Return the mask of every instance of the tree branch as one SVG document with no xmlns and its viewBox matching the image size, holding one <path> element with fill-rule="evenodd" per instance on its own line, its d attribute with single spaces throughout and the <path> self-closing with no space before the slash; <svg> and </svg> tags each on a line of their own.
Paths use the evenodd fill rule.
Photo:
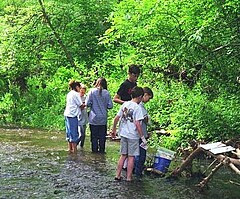
<svg viewBox="0 0 240 199">
<path fill-rule="evenodd" d="M 174 170 L 173 171 L 171 174 L 171 176 L 178 176 L 188 165 L 192 162 L 194 158 L 202 152 L 202 149 L 199 147 L 191 153 L 187 158 L 179 167 Z"/>
<path fill-rule="evenodd" d="M 221 162 L 213 168 L 209 175 L 200 182 L 197 186 L 199 186 L 201 188 L 205 187 L 205 186 L 216 172 L 220 169 L 219 168 L 223 166 L 224 164 L 225 163 Z"/>
<path fill-rule="evenodd" d="M 60 36 L 56 31 L 53 26 L 47 14 L 44 6 L 42 0 L 39 0 L 39 3 L 41 7 L 44 19 L 45 19 L 48 25 L 52 31 L 54 35 L 55 36 L 57 41 L 63 50 L 67 58 L 67 59 L 70 63 L 73 68 L 76 68 L 76 65 L 73 58 L 71 54 L 67 49 L 67 48 L 64 44 L 61 38 L 60 37 Z"/>
</svg>

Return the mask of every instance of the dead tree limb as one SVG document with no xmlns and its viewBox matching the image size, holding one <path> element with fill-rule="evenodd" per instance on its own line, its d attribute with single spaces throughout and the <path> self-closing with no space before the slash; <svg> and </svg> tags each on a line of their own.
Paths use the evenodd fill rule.
<svg viewBox="0 0 240 199">
<path fill-rule="evenodd" d="M 202 149 L 199 147 L 193 151 L 186 159 L 186 160 L 182 162 L 182 163 L 179 167 L 172 171 L 171 176 L 176 176 L 180 175 L 183 170 L 190 164 L 191 164 L 194 158 L 202 152 Z"/>
<path fill-rule="evenodd" d="M 229 163 L 229 167 L 234 171 L 235 171 L 236 174 L 240 175 L 240 171 L 233 163 Z"/>
<path fill-rule="evenodd" d="M 210 172 L 207 177 L 204 178 L 197 186 L 201 188 L 204 188 L 212 177 L 223 165 L 227 166 L 237 174 L 240 175 L 240 158 L 239 160 L 240 151 L 238 148 L 225 146 L 227 145 L 226 144 L 219 142 L 215 142 L 217 143 L 213 143 L 199 146 L 196 150 L 195 150 L 183 161 L 181 165 L 174 170 L 171 174 L 171 176 L 178 176 L 183 170 L 187 168 L 187 166 L 191 165 L 194 158 L 200 154 L 201 152 L 206 154 L 214 158 L 214 160 L 207 168 L 204 172 L 205 173 L 217 162 L 219 162 Z M 236 156 L 232 156 L 230 155 L 235 155 Z"/>
<path fill-rule="evenodd" d="M 48 25 L 52 31 L 54 35 L 55 36 L 57 41 L 63 50 L 67 58 L 67 59 L 70 63 L 73 68 L 76 68 L 76 65 L 72 56 L 63 42 L 60 36 L 55 29 L 52 24 L 48 15 L 47 14 L 44 6 L 42 0 L 39 0 L 39 3 L 41 7 L 44 19 L 45 19 Z"/>
<path fill-rule="evenodd" d="M 232 184 L 239 186 L 240 186 L 240 183 L 229 180 L 231 181 L 228 181 Z"/>
<path fill-rule="evenodd" d="M 213 157 L 219 161 L 223 161 L 226 157 L 226 156 L 221 154 L 217 155 L 215 155 L 209 151 L 205 150 L 204 151 L 204 152 Z M 228 157 L 229 161 L 230 162 L 235 165 L 240 166 L 240 159 L 239 159 Z"/>
<path fill-rule="evenodd" d="M 166 175 L 162 172 L 156 169 L 152 168 L 147 168 L 147 171 L 152 173 L 157 174 L 161 176 L 162 176 Z"/>
<path fill-rule="evenodd" d="M 234 164 L 235 165 L 236 165 L 240 166 L 240 159 L 236 159 L 234 158 L 228 157 L 230 162 Z M 221 155 L 213 156 L 217 159 L 219 160 L 217 161 L 222 161 L 226 156 L 219 154 Z"/>
<path fill-rule="evenodd" d="M 214 160 L 206 169 L 203 173 L 204 175 L 206 173 L 208 169 L 214 165 L 214 164 L 219 160 L 215 159 Z"/>
<path fill-rule="evenodd" d="M 201 188 L 204 188 L 209 181 L 212 177 L 219 169 L 220 168 L 224 165 L 223 162 L 221 162 L 213 168 L 209 175 L 202 180 L 197 186 Z"/>
</svg>

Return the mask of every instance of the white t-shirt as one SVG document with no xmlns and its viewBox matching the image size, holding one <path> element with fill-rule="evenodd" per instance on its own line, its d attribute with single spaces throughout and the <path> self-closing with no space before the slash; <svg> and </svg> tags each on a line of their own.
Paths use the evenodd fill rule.
<svg viewBox="0 0 240 199">
<path fill-rule="evenodd" d="M 140 102 L 139 105 L 141 108 L 143 115 L 144 118 L 146 118 L 147 117 L 149 121 L 149 116 L 145 107 L 144 108 L 144 103 L 142 102 Z M 147 133 L 147 124 L 149 123 L 145 123 L 144 119 L 143 121 L 141 123 L 142 128 L 143 132 L 145 138 L 147 138 L 148 134 Z"/>
<path fill-rule="evenodd" d="M 82 105 L 82 100 L 81 102 L 80 94 L 74 90 L 72 90 L 67 94 L 66 107 L 64 112 L 64 116 L 71 117 L 75 117 L 79 115 L 80 114 L 81 114 L 80 106 Z"/>
<path fill-rule="evenodd" d="M 117 114 L 120 118 L 119 135 L 131 139 L 138 139 L 140 138 L 135 124 L 135 121 L 139 121 L 143 119 L 144 118 L 143 115 L 141 108 L 136 102 L 130 101 L 128 101 L 123 103 L 118 113 Z"/>
</svg>

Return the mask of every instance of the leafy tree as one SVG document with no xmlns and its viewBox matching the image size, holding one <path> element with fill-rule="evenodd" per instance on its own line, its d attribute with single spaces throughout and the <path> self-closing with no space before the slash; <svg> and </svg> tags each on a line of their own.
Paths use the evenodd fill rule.
<svg viewBox="0 0 240 199">
<path fill-rule="evenodd" d="M 131 62 L 143 63 L 143 84 L 148 84 L 155 88 L 156 97 L 151 104 L 150 109 L 154 116 L 153 121 L 155 128 L 162 127 L 176 132 L 169 138 L 165 139 L 165 143 L 177 146 L 183 141 L 186 143 L 188 139 L 194 138 L 207 140 L 224 139 L 237 135 L 239 129 L 235 124 L 238 119 L 238 115 L 230 104 L 237 104 L 239 101 L 239 82 L 235 80 L 239 77 L 239 58 L 238 54 L 239 50 L 239 3 L 233 0 L 225 1 L 219 1 L 205 0 L 200 2 L 195 0 L 180 1 L 172 0 L 165 1 L 157 0 L 146 0 L 140 1 L 128 0 L 124 0 L 119 3 L 116 10 L 109 18 L 112 24 L 111 28 L 107 30 L 102 38 L 101 42 L 110 48 L 118 58 L 121 51 L 121 61 L 125 64 Z"/>
<path fill-rule="evenodd" d="M 19 0 L 2 0 L 0 5 L 0 110 L 2 123 L 16 123 L 23 125 L 52 128 L 63 128 L 62 115 L 65 104 L 65 96 L 67 92 L 67 82 L 73 78 L 78 79 L 91 87 L 94 80 L 99 76 L 108 78 L 109 88 L 112 95 L 116 92 L 120 82 L 126 78 L 127 66 L 132 63 L 143 64 L 143 73 L 140 78 L 139 85 L 152 87 L 155 98 L 147 106 L 152 118 L 152 130 L 163 128 L 171 132 L 171 137 L 158 139 L 154 134 L 151 144 L 156 146 L 160 143 L 170 147 L 175 147 L 187 144 L 189 140 L 194 139 L 209 141 L 230 138 L 236 136 L 240 130 L 238 113 L 240 73 L 239 69 L 240 17 L 240 6 L 238 0 L 205 0 L 201 1 L 193 0 L 124 0 L 120 1 L 104 0 L 62 0 L 58 1 L 50 0 L 29 1 Z M 109 115 L 110 122 L 119 107 L 115 106 Z"/>
<path fill-rule="evenodd" d="M 1 57 L 0 62 L 1 68 L 0 72 L 2 89 L 0 93 L 2 104 L 5 100 L 5 93 L 10 93 L 11 99 L 14 102 L 8 114 L 14 116 L 10 122 L 18 121 L 30 125 L 44 126 L 43 122 L 36 122 L 33 118 L 44 119 L 40 115 L 33 117 L 42 108 L 47 110 L 51 106 L 55 106 L 54 111 L 49 118 L 54 117 L 54 113 L 59 115 L 59 106 L 57 98 L 62 98 L 62 91 L 66 92 L 67 87 L 67 83 L 72 77 L 74 71 L 82 77 L 77 76 L 78 79 L 87 79 L 96 77 L 93 65 L 101 56 L 102 46 L 97 46 L 98 38 L 111 25 L 106 22 L 106 18 L 111 10 L 115 1 L 106 0 L 102 1 L 92 0 L 86 2 L 81 0 L 69 1 L 65 0 L 59 1 L 47 0 L 49 1 L 41 1 L 5 0 L 1 2 L 0 11 L 1 24 L 0 35 L 0 51 Z M 54 84 L 57 88 L 62 88 L 60 94 L 52 86 L 52 82 L 56 82 L 62 84 L 60 85 Z M 51 93 L 50 89 L 54 89 L 55 96 Z M 59 73 L 60 68 L 64 73 Z M 64 90 L 61 85 L 66 85 Z M 61 81 L 57 81 L 58 77 Z M 61 69 L 66 67 L 66 70 Z"/>
</svg>

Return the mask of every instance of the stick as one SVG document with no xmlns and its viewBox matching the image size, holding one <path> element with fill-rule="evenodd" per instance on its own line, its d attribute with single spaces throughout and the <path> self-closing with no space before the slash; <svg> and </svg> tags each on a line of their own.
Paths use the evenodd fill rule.
<svg viewBox="0 0 240 199">
<path fill-rule="evenodd" d="M 232 184 L 234 184 L 240 186 L 240 183 L 235 182 L 230 180 L 229 182 Z"/>
<path fill-rule="evenodd" d="M 203 173 L 204 175 L 210 167 L 214 165 L 212 164 L 215 164 L 217 161 L 217 159 L 214 159 L 214 160 L 206 169 Z"/>
<path fill-rule="evenodd" d="M 147 168 L 147 171 L 157 174 L 162 176 L 166 175 L 164 173 L 156 169 L 152 168 Z"/>
<path fill-rule="evenodd" d="M 197 186 L 201 188 L 204 188 L 209 181 L 212 177 L 214 174 L 215 173 L 219 170 L 218 169 L 222 167 L 223 166 L 223 162 L 221 162 L 213 168 L 209 175 L 202 180 Z"/>
<path fill-rule="evenodd" d="M 229 163 L 229 167 L 234 171 L 236 172 L 236 174 L 240 175 L 240 171 L 233 163 Z"/>
<path fill-rule="evenodd" d="M 171 176 L 176 176 L 180 175 L 181 172 L 190 164 L 191 164 L 191 163 L 196 156 L 199 155 L 200 152 L 201 154 L 202 150 L 199 146 L 197 149 L 193 151 L 179 167 L 172 171 Z"/>
</svg>

